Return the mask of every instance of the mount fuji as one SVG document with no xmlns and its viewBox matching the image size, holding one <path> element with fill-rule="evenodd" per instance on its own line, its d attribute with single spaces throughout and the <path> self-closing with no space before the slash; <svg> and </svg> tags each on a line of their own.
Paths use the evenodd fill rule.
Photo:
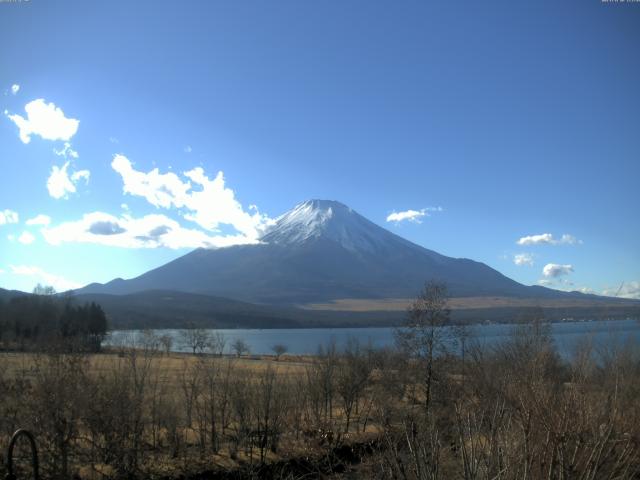
<svg viewBox="0 0 640 480">
<path fill-rule="evenodd" d="M 278 305 L 299 305 L 315 302 L 329 302 L 341 299 L 392 299 L 414 297 L 426 280 L 435 279 L 445 282 L 452 297 L 503 297 L 552 299 L 584 296 L 577 293 L 567 293 L 536 286 L 524 286 L 482 263 L 463 258 L 451 258 L 412 243 L 373 223 L 342 203 L 325 200 L 308 200 L 276 219 L 274 223 L 255 244 L 213 249 L 198 249 L 144 274 L 128 280 L 117 279 L 105 284 L 91 284 L 76 292 L 82 294 L 103 294 L 122 295 L 154 290 L 173 291 L 221 297 L 247 302 Z"/>
</svg>

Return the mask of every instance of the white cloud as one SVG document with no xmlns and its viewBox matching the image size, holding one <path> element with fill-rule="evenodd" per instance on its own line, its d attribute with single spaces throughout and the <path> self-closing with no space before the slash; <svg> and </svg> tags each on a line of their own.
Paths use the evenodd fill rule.
<svg viewBox="0 0 640 480">
<path fill-rule="evenodd" d="M 88 183 L 90 178 L 90 171 L 88 170 L 81 170 L 74 172 L 71 176 L 71 181 L 75 183 L 79 181 L 80 179 L 84 179 L 85 183 Z"/>
<path fill-rule="evenodd" d="M 406 211 L 398 212 L 394 212 L 388 215 L 386 219 L 387 222 L 400 222 L 406 220 L 418 223 L 420 222 L 420 218 L 425 216 L 427 213 L 421 210 L 420 211 L 412 210 L 408 210 Z"/>
<path fill-rule="evenodd" d="M 421 218 L 430 215 L 430 212 L 440 212 L 443 210 L 442 207 L 429 207 L 419 210 L 414 210 L 410 209 L 405 211 L 398 212 L 394 212 L 388 215 L 386 219 L 387 222 L 394 222 L 398 223 L 407 220 L 416 223 L 421 223 Z"/>
<path fill-rule="evenodd" d="M 16 223 L 19 221 L 19 216 L 17 212 L 11 210 L 5 209 L 4 211 L 0 211 L 0 225 Z"/>
<path fill-rule="evenodd" d="M 596 292 L 592 289 L 588 287 L 582 287 L 578 289 L 578 291 L 584 294 L 595 294 Z"/>
<path fill-rule="evenodd" d="M 547 287 L 562 291 L 568 292 L 573 291 L 583 291 L 584 294 L 588 289 L 585 287 L 578 289 L 576 288 L 574 283 L 567 279 L 560 277 L 549 279 L 542 279 L 538 280 L 538 284 Z"/>
<path fill-rule="evenodd" d="M 31 135 L 38 135 L 47 140 L 59 140 L 68 141 L 76 134 L 79 124 L 79 120 L 65 117 L 64 112 L 53 103 L 46 103 L 44 99 L 38 99 L 30 102 L 24 107 L 27 114 L 27 119 L 17 114 L 11 115 L 7 114 L 8 118 L 12 120 L 19 128 L 19 134 L 20 138 L 23 143 L 29 143 L 31 139 Z"/>
<path fill-rule="evenodd" d="M 35 236 L 29 232 L 28 231 L 24 231 L 18 238 L 19 242 L 25 245 L 29 245 L 35 241 Z"/>
<path fill-rule="evenodd" d="M 573 245 L 576 244 L 583 244 L 582 240 L 579 240 L 575 237 L 571 235 L 567 234 L 563 234 L 560 240 L 556 243 L 561 244 Z"/>
<path fill-rule="evenodd" d="M 552 234 L 546 233 L 544 234 L 527 236 L 520 238 L 517 242 L 518 245 L 524 245 L 547 244 L 551 244 L 553 240 Z"/>
<path fill-rule="evenodd" d="M 184 152 L 187 153 L 191 153 L 192 151 L 192 147 L 189 145 L 188 145 L 184 147 Z"/>
<path fill-rule="evenodd" d="M 56 199 L 67 198 L 68 193 L 76 193 L 76 184 L 80 179 L 84 179 L 87 183 L 91 173 L 87 170 L 82 170 L 74 172 L 69 177 L 68 169 L 70 165 L 70 161 L 68 161 L 61 167 L 53 166 L 49 177 L 47 181 L 47 188 L 51 197 Z"/>
<path fill-rule="evenodd" d="M 51 219 L 48 215 L 40 214 L 35 217 L 27 220 L 25 223 L 29 226 L 46 226 L 50 224 L 51 223 Z"/>
<path fill-rule="evenodd" d="M 625 282 L 620 286 L 613 288 L 605 288 L 602 293 L 603 295 L 610 296 L 616 296 L 621 298 L 636 299 L 640 300 L 640 281 L 631 281 L 629 282 Z"/>
<path fill-rule="evenodd" d="M 176 174 L 172 172 L 163 174 L 156 168 L 147 173 L 135 169 L 129 159 L 122 155 L 115 155 L 111 165 L 122 177 L 124 193 L 143 197 L 151 204 L 159 208 L 169 209 L 173 207 L 185 210 L 180 214 L 185 218 L 210 231 L 217 231 L 220 225 L 230 225 L 242 235 L 247 242 L 254 242 L 272 221 L 269 217 L 256 210 L 251 213 L 245 211 L 240 203 L 236 200 L 234 191 L 226 186 L 223 173 L 219 172 L 213 180 L 209 179 L 202 168 L 198 167 L 182 173 L 188 180 L 184 181 Z"/>
<path fill-rule="evenodd" d="M 58 150 L 54 148 L 53 150 L 56 155 L 65 157 L 66 158 L 72 158 L 77 159 L 79 156 L 77 152 L 78 151 L 73 150 L 70 143 L 69 142 L 65 142 L 63 148 L 59 150 Z"/>
<path fill-rule="evenodd" d="M 209 235 L 199 230 L 184 228 L 176 221 L 164 215 L 154 214 L 135 219 L 126 213 L 118 217 L 102 212 L 93 212 L 84 215 L 80 220 L 63 223 L 54 227 L 42 229 L 42 234 L 47 242 L 54 245 L 65 243 L 91 243 L 126 248 L 147 248 L 166 247 L 174 249 L 183 248 L 211 248 L 256 242 L 241 234 L 235 235 Z"/>
<path fill-rule="evenodd" d="M 534 262 L 533 259 L 533 255 L 529 253 L 523 253 L 519 254 L 515 254 L 513 260 L 515 265 L 520 266 L 533 266 Z"/>
<path fill-rule="evenodd" d="M 549 278 L 557 278 L 561 276 L 567 275 L 573 272 L 574 270 L 573 266 L 568 264 L 563 265 L 561 264 L 556 264 L 550 263 L 545 265 L 543 269 L 543 273 L 544 277 Z"/>
<path fill-rule="evenodd" d="M 577 239 L 573 236 L 568 234 L 563 234 L 560 239 L 556 239 L 552 234 L 548 233 L 543 233 L 545 234 L 532 235 L 521 237 L 517 242 L 518 245 L 526 246 L 529 245 L 538 245 L 542 244 L 557 245 L 564 244 L 569 245 L 580 244 L 584 243 L 582 241 Z"/>
<path fill-rule="evenodd" d="M 16 95 L 20 89 L 20 85 L 18 84 L 13 84 L 11 87 L 11 91 L 12 95 Z"/>
<path fill-rule="evenodd" d="M 47 186 L 50 196 L 57 199 L 66 198 L 67 194 L 76 192 L 75 186 L 69 177 L 67 170 L 69 166 L 68 160 L 62 167 L 53 166 L 49 177 L 47 181 Z"/>
<path fill-rule="evenodd" d="M 189 183 L 183 183 L 178 176 L 174 173 L 161 174 L 157 168 L 147 173 L 135 170 L 129 160 L 124 155 L 115 155 L 111 165 L 114 170 L 121 175 L 124 184 L 123 189 L 124 192 L 135 196 L 142 196 L 150 203 L 156 207 L 169 208 L 174 204 L 176 199 L 184 198 L 191 187 Z M 179 202 L 178 208 L 185 206 Z"/>
<path fill-rule="evenodd" d="M 62 292 L 68 290 L 80 288 L 82 285 L 64 278 L 58 275 L 47 272 L 40 268 L 35 266 L 21 265 L 16 266 L 10 265 L 11 272 L 15 275 L 29 276 L 34 277 L 34 283 L 41 283 L 52 286 L 58 291 Z"/>
</svg>

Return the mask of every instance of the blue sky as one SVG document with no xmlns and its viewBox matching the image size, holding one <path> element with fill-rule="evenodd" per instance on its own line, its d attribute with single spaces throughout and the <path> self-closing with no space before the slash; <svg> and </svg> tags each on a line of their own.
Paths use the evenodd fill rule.
<svg viewBox="0 0 640 480">
<path fill-rule="evenodd" d="M 640 89 L 640 3 L 606 3 L 596 0 L 517 2 L 370 2 L 134 1 L 89 2 L 35 0 L 0 4 L 0 287 L 31 290 L 38 281 L 62 288 L 143 273 L 201 245 L 218 246 L 255 240 L 268 221 L 308 198 L 338 199 L 389 230 L 442 254 L 479 260 L 523 283 L 614 294 L 624 280 L 621 295 L 640 297 Z"/>
</svg>

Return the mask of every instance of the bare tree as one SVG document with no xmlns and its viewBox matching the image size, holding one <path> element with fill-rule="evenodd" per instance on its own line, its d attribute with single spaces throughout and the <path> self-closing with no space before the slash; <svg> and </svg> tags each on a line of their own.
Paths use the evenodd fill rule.
<svg viewBox="0 0 640 480">
<path fill-rule="evenodd" d="M 216 332 L 209 336 L 208 345 L 207 349 L 211 353 L 217 356 L 221 356 L 224 352 L 225 347 L 227 341 L 224 335 L 220 332 Z"/>
<path fill-rule="evenodd" d="M 170 335 L 165 334 L 159 337 L 159 341 L 165 353 L 165 354 L 169 355 L 170 354 L 173 343 L 173 337 Z"/>
<path fill-rule="evenodd" d="M 236 339 L 232 344 L 231 346 L 233 351 L 236 353 L 237 357 L 240 357 L 245 354 L 249 354 L 250 352 L 250 348 L 248 344 L 242 339 Z"/>
<path fill-rule="evenodd" d="M 180 331 L 181 344 L 186 348 L 190 348 L 194 355 L 198 353 L 203 353 L 210 343 L 210 336 L 208 331 L 200 328 L 188 328 Z"/>
<path fill-rule="evenodd" d="M 160 339 L 152 330 L 145 329 L 142 333 L 142 337 L 139 340 L 138 345 L 144 350 L 155 351 L 159 350 L 161 344 Z"/>
<path fill-rule="evenodd" d="M 41 285 L 39 282 L 34 288 L 32 293 L 35 295 L 46 296 L 51 296 L 56 295 L 56 291 L 54 287 L 50 286 Z"/>
<path fill-rule="evenodd" d="M 288 347 L 286 345 L 282 344 L 276 344 L 271 347 L 271 349 L 274 353 L 276 355 L 276 359 L 279 360 L 282 355 L 284 354 L 288 351 Z"/>
<path fill-rule="evenodd" d="M 270 366 L 260 374 L 255 382 L 254 405 L 255 424 L 257 428 L 256 432 L 259 438 L 260 457 L 260 461 L 264 462 L 265 458 L 266 448 L 270 447 L 272 451 L 276 452 L 286 409 L 286 390 L 284 387 L 282 379 L 278 377 L 275 371 Z"/>
<path fill-rule="evenodd" d="M 357 413 L 357 408 L 360 398 L 367 384 L 370 373 L 370 365 L 367 358 L 363 353 L 357 340 L 352 338 L 350 339 L 337 367 L 337 375 L 336 390 L 342 402 L 342 406 L 345 417 L 345 432 L 348 434 L 353 411 L 355 407 Z"/>
<path fill-rule="evenodd" d="M 448 297 L 446 284 L 432 280 L 426 283 L 423 289 L 410 306 L 407 313 L 407 318 L 403 328 L 396 330 L 396 339 L 400 346 L 410 355 L 418 359 L 424 366 L 425 411 L 428 412 L 432 398 L 433 370 L 435 356 L 445 350 L 444 340 L 448 336 L 448 332 L 442 328 L 450 323 L 450 311 L 448 307 Z"/>
</svg>

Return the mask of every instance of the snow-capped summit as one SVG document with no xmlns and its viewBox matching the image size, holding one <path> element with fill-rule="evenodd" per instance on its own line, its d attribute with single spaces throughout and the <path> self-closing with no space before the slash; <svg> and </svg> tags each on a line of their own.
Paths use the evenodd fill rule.
<svg viewBox="0 0 640 480">
<path fill-rule="evenodd" d="M 361 250 L 370 252 L 383 248 L 391 243 L 404 240 L 379 227 L 347 206 L 337 201 L 312 199 L 301 203 L 275 220 L 275 224 L 260 238 L 262 242 L 280 245 L 297 245 L 316 239 L 322 239 L 334 241 L 348 250 Z"/>
<path fill-rule="evenodd" d="M 299 243 L 314 237 L 319 237 L 332 221 L 335 223 L 334 217 L 346 217 L 344 211 L 351 212 L 351 209 L 338 202 L 326 200 L 309 200 L 297 205 L 291 210 L 276 218 L 275 223 L 260 240 L 269 243 L 277 243 L 282 244 Z"/>
</svg>

